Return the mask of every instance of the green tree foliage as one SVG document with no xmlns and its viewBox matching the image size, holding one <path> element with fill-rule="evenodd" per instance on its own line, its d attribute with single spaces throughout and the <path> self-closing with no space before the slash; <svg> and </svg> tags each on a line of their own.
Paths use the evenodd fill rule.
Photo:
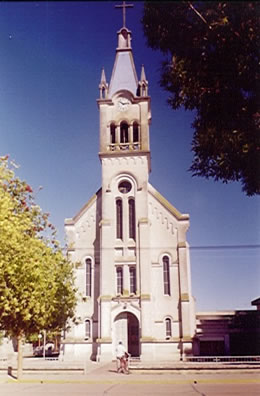
<svg viewBox="0 0 260 396">
<path fill-rule="evenodd" d="M 258 104 L 259 82 L 259 14 L 259 4 L 255 2 L 209 2 L 205 1 L 195 2 L 181 1 L 183 2 L 146 2 L 142 22 L 148 45 L 154 49 L 159 49 L 165 56 L 161 71 L 161 86 L 169 92 L 168 101 L 174 110 L 182 106 L 189 110 L 197 110 L 193 125 L 194 131 L 192 146 L 194 154 L 193 162 L 190 169 L 194 175 L 225 181 L 240 181 L 243 189 L 248 196 L 260 193 L 259 108 Z"/>
<path fill-rule="evenodd" d="M 74 285 L 73 266 L 64 256 L 55 237 L 56 230 L 48 219 L 49 215 L 42 212 L 40 207 L 34 204 L 33 191 L 29 185 L 15 176 L 14 170 L 9 165 L 8 157 L 1 157 L 0 162 L 0 328 L 5 331 L 8 335 L 17 337 L 19 343 L 23 339 L 43 329 L 47 330 L 58 331 L 64 327 L 68 319 L 73 316 L 76 299 Z"/>
</svg>

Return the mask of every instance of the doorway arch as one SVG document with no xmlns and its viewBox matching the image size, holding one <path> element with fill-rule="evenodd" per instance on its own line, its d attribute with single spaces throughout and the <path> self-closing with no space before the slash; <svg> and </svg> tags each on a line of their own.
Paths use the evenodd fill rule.
<svg viewBox="0 0 260 396">
<path fill-rule="evenodd" d="M 115 347 L 120 340 L 124 344 L 131 356 L 136 357 L 140 357 L 140 340 L 139 333 L 140 335 L 139 326 L 139 321 L 135 315 L 129 312 L 122 312 L 116 316 L 114 321 L 114 325 Z"/>
</svg>

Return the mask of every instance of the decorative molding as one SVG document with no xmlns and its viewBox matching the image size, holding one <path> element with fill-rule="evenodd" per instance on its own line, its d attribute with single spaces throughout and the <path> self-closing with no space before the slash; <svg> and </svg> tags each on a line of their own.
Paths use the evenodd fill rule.
<svg viewBox="0 0 260 396">
<path fill-rule="evenodd" d="M 98 299 L 99 302 L 107 301 L 111 301 L 112 300 L 112 296 L 110 295 L 101 295 L 103 296 L 99 296 Z"/>
<path fill-rule="evenodd" d="M 112 105 L 114 104 L 112 100 L 113 99 L 104 98 L 106 99 L 101 98 L 99 99 L 97 99 L 97 103 L 99 106 L 102 105 Z"/>
<path fill-rule="evenodd" d="M 140 298 L 142 302 L 143 301 L 150 301 L 151 299 L 151 298 L 150 294 L 141 294 Z"/>
<path fill-rule="evenodd" d="M 147 224 L 149 224 L 149 219 L 147 218 L 140 218 L 138 221 L 138 225 Z"/>
<path fill-rule="evenodd" d="M 103 166 L 107 165 L 107 159 L 111 160 L 111 165 L 115 165 L 115 160 L 118 159 L 122 159 L 123 157 L 127 159 L 127 157 L 136 157 L 137 160 L 139 160 L 139 163 L 144 164 L 144 158 L 147 158 L 148 155 L 150 155 L 150 151 L 144 150 L 140 149 L 142 150 L 119 150 L 111 151 L 99 152 L 99 156 L 102 161 Z"/>
<path fill-rule="evenodd" d="M 102 226 L 111 226 L 111 221 L 107 219 L 103 219 L 101 220 L 100 220 L 99 225 L 100 229 Z"/>
<path fill-rule="evenodd" d="M 177 246 L 179 248 L 187 248 L 187 246 L 185 241 L 181 242 L 179 242 Z"/>
<path fill-rule="evenodd" d="M 148 190 L 153 197 L 159 202 L 178 220 L 185 221 L 183 220 L 188 221 L 189 219 L 189 215 L 180 213 L 169 201 L 165 198 L 150 184 L 148 184 Z"/>
<path fill-rule="evenodd" d="M 189 302 L 190 301 L 188 293 L 182 293 L 181 296 L 181 302 Z"/>
<path fill-rule="evenodd" d="M 115 254 L 115 264 L 116 266 L 120 266 L 121 263 L 121 265 L 124 264 L 128 264 L 129 266 L 134 265 L 136 265 L 136 256 L 116 256 Z"/>
<path fill-rule="evenodd" d="M 124 295 L 119 294 L 113 297 L 112 296 L 112 301 L 120 303 L 132 303 L 133 299 L 134 301 L 138 301 L 140 297 L 138 294 L 136 294 L 130 293 L 132 294 Z"/>
<path fill-rule="evenodd" d="M 111 337 L 101 337 L 103 338 L 98 338 L 97 337 L 96 342 L 100 344 L 100 343 L 111 344 L 112 342 L 112 341 Z"/>
<path fill-rule="evenodd" d="M 150 336 L 144 336 L 140 338 L 140 342 L 145 343 L 155 342 L 156 341 L 155 338 L 154 338 Z"/>
<path fill-rule="evenodd" d="M 156 339 L 152 337 L 142 337 L 140 340 L 141 343 L 145 343 L 160 344 L 178 343 L 181 342 L 180 338 L 176 337 L 172 337 L 166 340 L 167 339 Z"/>
<path fill-rule="evenodd" d="M 149 202 L 149 214 L 150 212 L 152 216 L 153 214 L 155 218 L 160 221 L 161 224 L 165 226 L 166 230 L 170 232 L 173 236 L 174 235 L 177 233 L 177 228 L 175 227 L 174 226 L 172 219 L 166 211 L 164 207 L 162 208 L 160 208 L 154 205 L 153 202 Z M 163 212 L 162 210 L 163 208 Z"/>
</svg>

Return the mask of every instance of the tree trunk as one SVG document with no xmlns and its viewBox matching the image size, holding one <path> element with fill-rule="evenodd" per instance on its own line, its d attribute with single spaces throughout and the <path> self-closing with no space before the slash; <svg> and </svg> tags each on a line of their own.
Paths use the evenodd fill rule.
<svg viewBox="0 0 260 396">
<path fill-rule="evenodd" d="M 58 337 L 59 336 L 55 335 L 55 344 L 54 351 L 57 352 L 58 350 Z"/>
<path fill-rule="evenodd" d="M 18 347 L 17 364 L 17 378 L 18 380 L 21 379 L 23 371 L 23 341 L 22 335 L 20 335 L 17 337 L 18 343 Z"/>
</svg>

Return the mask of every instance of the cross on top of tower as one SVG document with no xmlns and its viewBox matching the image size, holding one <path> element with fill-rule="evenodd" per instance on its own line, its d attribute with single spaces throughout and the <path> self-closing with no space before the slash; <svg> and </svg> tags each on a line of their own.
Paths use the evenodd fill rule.
<svg viewBox="0 0 260 396">
<path fill-rule="evenodd" d="M 122 8 L 123 12 L 123 26 L 125 29 L 126 25 L 126 8 L 132 8 L 135 6 L 132 4 L 128 4 L 124 1 L 123 0 L 123 4 L 119 5 L 115 5 L 115 8 Z"/>
</svg>

